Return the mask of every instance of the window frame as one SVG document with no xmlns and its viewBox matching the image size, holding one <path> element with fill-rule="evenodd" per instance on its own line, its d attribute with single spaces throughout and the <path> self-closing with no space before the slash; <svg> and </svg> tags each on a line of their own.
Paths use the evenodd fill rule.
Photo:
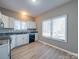
<svg viewBox="0 0 79 59">
<path fill-rule="evenodd" d="M 67 15 L 65 14 L 63 15 L 57 16 L 53 18 L 52 17 L 52 22 L 53 20 L 54 19 L 62 17 L 65 17 L 66 18 L 65 21 L 65 40 L 54 38 L 52 36 L 53 40 L 64 42 L 65 42 L 69 41 L 67 39 L 67 26 L 68 28 L 67 24 L 68 22 L 67 21 Z M 52 34 L 53 34 L 53 33 L 52 32 Z"/>
<path fill-rule="evenodd" d="M 54 40 L 64 42 L 68 42 L 68 24 L 67 26 L 68 22 L 68 18 L 67 14 L 63 14 L 65 15 L 62 15 L 51 18 L 47 19 L 51 21 L 51 37 L 46 37 L 42 35 L 42 37 Z M 52 33 L 53 35 L 52 30 L 52 23 L 53 25 L 52 20 L 56 18 L 60 18 L 61 17 L 65 17 L 66 18 L 65 21 L 65 40 L 57 39 L 52 37 Z M 48 20 L 43 20 L 42 23 L 45 21 L 46 21 Z M 43 30 L 42 29 L 42 31 L 43 31 Z M 43 35 L 43 32 L 42 33 Z"/>
<path fill-rule="evenodd" d="M 47 19 L 49 20 L 43 20 L 42 23 L 42 37 L 47 38 L 51 38 L 52 32 L 50 33 L 50 37 L 46 36 L 48 37 L 44 36 L 43 35 L 43 22 L 46 21 L 51 21 L 51 19 Z M 52 30 L 51 25 L 50 27 L 51 29 L 49 30 Z M 51 24 L 52 26 L 52 23 Z"/>
</svg>

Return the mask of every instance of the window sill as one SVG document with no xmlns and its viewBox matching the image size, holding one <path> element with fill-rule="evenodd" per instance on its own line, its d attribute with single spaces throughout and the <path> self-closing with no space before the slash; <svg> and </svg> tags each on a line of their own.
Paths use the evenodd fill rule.
<svg viewBox="0 0 79 59">
<path fill-rule="evenodd" d="M 57 41 L 64 42 L 65 42 L 66 44 L 67 40 L 55 39 L 56 38 L 47 37 L 41 36 L 44 38 Z"/>
</svg>

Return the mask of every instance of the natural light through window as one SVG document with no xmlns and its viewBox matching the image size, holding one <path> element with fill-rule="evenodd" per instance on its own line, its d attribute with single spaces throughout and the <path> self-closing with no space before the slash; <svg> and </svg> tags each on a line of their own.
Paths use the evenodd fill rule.
<svg viewBox="0 0 79 59">
<path fill-rule="evenodd" d="M 65 14 L 64 16 L 62 16 L 52 19 L 52 38 L 56 39 L 56 40 L 60 39 L 58 40 L 66 40 L 66 20 L 67 22 L 66 18 L 67 18 Z"/>
<path fill-rule="evenodd" d="M 49 20 L 44 20 L 42 23 L 42 33 L 43 37 L 49 37 L 55 40 L 63 41 L 67 41 L 67 15 L 63 15 L 61 16 L 57 16 L 59 17 L 52 18 Z"/>
<path fill-rule="evenodd" d="M 42 35 L 45 37 L 51 37 L 51 20 L 45 20 L 47 21 L 43 21 L 42 26 L 42 33 L 43 31 Z"/>
</svg>

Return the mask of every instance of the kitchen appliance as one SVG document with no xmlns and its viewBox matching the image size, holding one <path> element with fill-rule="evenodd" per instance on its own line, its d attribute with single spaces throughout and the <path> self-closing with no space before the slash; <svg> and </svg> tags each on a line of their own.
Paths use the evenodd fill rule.
<svg viewBox="0 0 79 59">
<path fill-rule="evenodd" d="M 29 43 L 31 43 L 35 41 L 35 33 L 30 33 L 29 36 Z"/>
</svg>

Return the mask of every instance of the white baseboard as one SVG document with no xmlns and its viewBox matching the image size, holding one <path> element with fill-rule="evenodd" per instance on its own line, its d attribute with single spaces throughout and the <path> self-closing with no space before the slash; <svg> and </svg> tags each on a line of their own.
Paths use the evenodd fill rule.
<svg viewBox="0 0 79 59">
<path fill-rule="evenodd" d="M 74 56 L 78 57 L 78 54 L 76 53 L 71 52 L 62 48 L 52 45 L 43 41 L 39 40 L 38 41 L 46 45 L 48 45 L 54 48 L 58 49 L 71 55 Z"/>
</svg>

